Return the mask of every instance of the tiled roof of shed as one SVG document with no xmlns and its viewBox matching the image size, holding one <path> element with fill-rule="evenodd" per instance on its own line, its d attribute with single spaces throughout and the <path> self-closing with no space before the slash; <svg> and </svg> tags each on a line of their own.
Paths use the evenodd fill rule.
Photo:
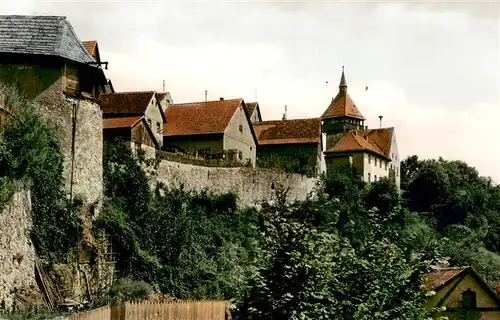
<svg viewBox="0 0 500 320">
<path fill-rule="evenodd" d="M 109 129 L 126 128 L 130 128 L 132 127 L 139 122 L 142 117 L 143 116 L 136 116 L 134 117 L 125 117 L 111 118 L 107 118 L 103 119 L 103 129 Z"/>
<path fill-rule="evenodd" d="M 236 111 L 243 104 L 243 99 L 230 99 L 226 100 L 221 100 L 170 105 L 165 112 L 167 123 L 164 135 L 167 136 L 206 134 L 223 133 Z"/>
<path fill-rule="evenodd" d="M 258 139 L 259 145 L 274 144 L 291 144 L 314 143 L 320 143 L 320 136 L 321 124 L 319 118 L 311 118 L 309 119 L 291 119 L 287 120 L 265 121 L 254 124 L 254 130 Z"/>
<path fill-rule="evenodd" d="M 425 275 L 424 280 L 424 285 L 427 290 L 435 290 L 444 285 L 457 276 L 468 269 L 468 267 L 457 267 L 453 268 L 444 268 L 435 270 Z"/>
<path fill-rule="evenodd" d="M 141 92 L 118 92 L 106 94 L 102 94 L 99 98 L 102 107 L 103 115 L 124 114 L 144 114 L 148 108 L 149 104 L 155 93 L 154 91 L 143 91 Z"/>
<path fill-rule="evenodd" d="M 82 63 L 95 62 L 95 60 L 85 48 L 83 44 L 78 37 L 70 23 L 64 16 L 34 16 L 12 15 L 0 15 L 0 52 L 9 53 L 59 56 L 77 62 Z"/>
</svg>

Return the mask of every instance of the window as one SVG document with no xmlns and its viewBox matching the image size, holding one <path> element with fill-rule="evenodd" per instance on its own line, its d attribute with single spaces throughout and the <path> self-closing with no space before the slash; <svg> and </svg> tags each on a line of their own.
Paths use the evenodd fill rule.
<svg viewBox="0 0 500 320">
<path fill-rule="evenodd" d="M 388 168 L 388 162 L 385 162 L 385 170 L 389 169 Z"/>
<path fill-rule="evenodd" d="M 368 163 L 371 163 L 371 155 L 368 155 Z"/>
<path fill-rule="evenodd" d="M 157 131 L 158 133 L 161 129 L 161 126 L 159 122 L 156 122 Z"/>
<path fill-rule="evenodd" d="M 378 181 L 377 180 L 377 175 L 374 175 L 374 182 Z"/>
<path fill-rule="evenodd" d="M 242 151 L 239 151 L 238 156 L 239 159 L 242 160 Z"/>
<path fill-rule="evenodd" d="M 462 307 L 463 309 L 468 310 L 474 309 L 477 307 L 476 292 L 475 292 L 470 289 L 468 289 L 462 293 L 462 297 L 461 301 Z"/>
<path fill-rule="evenodd" d="M 377 158 L 374 158 L 374 162 L 376 168 L 377 165 Z"/>
<path fill-rule="evenodd" d="M 250 147 L 250 151 L 252 151 L 253 150 L 251 145 Z"/>
<path fill-rule="evenodd" d="M 241 123 L 239 126 L 239 131 L 242 132 L 243 132 L 243 126 Z"/>
<path fill-rule="evenodd" d="M 151 119 L 147 119 L 148 124 L 150 128 L 152 127 L 152 123 Z"/>
<path fill-rule="evenodd" d="M 371 182 L 371 173 L 368 173 L 368 182 Z"/>
<path fill-rule="evenodd" d="M 379 167 L 382 168 L 382 162 L 384 161 L 380 160 L 379 163 Z"/>
</svg>

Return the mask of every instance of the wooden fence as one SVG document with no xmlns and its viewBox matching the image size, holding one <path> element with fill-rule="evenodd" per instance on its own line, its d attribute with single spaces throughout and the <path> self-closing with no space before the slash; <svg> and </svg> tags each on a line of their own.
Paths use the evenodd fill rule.
<svg viewBox="0 0 500 320">
<path fill-rule="evenodd" d="M 152 303 L 150 302 L 128 302 L 117 305 L 103 307 L 74 315 L 69 319 L 74 320 L 220 320 L 231 319 L 229 311 L 228 303 L 224 301 L 175 301 L 171 302 Z"/>
</svg>

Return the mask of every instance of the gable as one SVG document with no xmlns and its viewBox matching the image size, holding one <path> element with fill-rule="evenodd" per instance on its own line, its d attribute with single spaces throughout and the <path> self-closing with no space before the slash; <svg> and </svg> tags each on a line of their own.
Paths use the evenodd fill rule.
<svg viewBox="0 0 500 320">
<path fill-rule="evenodd" d="M 255 146 L 258 144 L 258 141 L 248 114 L 248 110 L 246 107 L 244 102 L 242 100 L 242 105 L 236 109 L 228 125 L 224 131 L 225 134 L 230 136 L 230 138 L 234 138 L 236 136 L 242 136 L 239 140 L 248 142 Z M 239 125 L 242 125 L 242 131 L 240 132 Z"/>
<path fill-rule="evenodd" d="M 154 120 L 158 121 L 163 124 L 166 122 L 165 116 L 159 99 L 156 93 L 148 104 L 147 110 L 146 108 L 145 114 L 147 118 L 156 119 Z"/>
<path fill-rule="evenodd" d="M 436 295 L 430 298 L 426 307 L 436 307 L 445 306 L 448 311 L 459 310 L 462 306 L 462 294 L 469 290 L 473 291 L 476 295 L 477 307 L 479 309 L 487 308 L 489 310 L 496 310 L 500 311 L 500 300 L 496 294 L 476 272 L 471 268 L 466 267 L 462 268 L 447 268 L 434 271 L 425 276 L 424 281 L 425 287 L 429 290 L 435 291 Z"/>
</svg>

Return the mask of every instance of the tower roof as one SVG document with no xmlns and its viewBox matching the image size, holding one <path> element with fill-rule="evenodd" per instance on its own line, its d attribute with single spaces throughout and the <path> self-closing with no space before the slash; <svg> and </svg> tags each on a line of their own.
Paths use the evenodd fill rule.
<svg viewBox="0 0 500 320">
<path fill-rule="evenodd" d="M 341 78 L 339 86 L 339 91 L 335 98 L 331 102 L 329 106 L 326 110 L 321 117 L 322 120 L 327 119 L 343 117 L 348 117 L 355 118 L 361 120 L 365 120 L 364 116 L 361 113 L 347 92 L 347 85 L 344 72 L 344 68 L 343 66 Z"/>
</svg>

